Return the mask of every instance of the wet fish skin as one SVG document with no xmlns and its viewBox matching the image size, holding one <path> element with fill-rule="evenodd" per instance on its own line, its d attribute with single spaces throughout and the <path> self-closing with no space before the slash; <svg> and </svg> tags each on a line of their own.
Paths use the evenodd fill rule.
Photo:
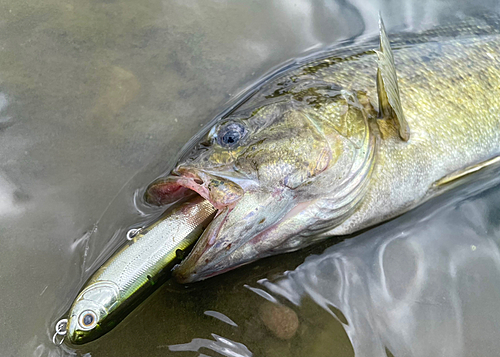
<svg viewBox="0 0 500 357">
<path fill-rule="evenodd" d="M 173 265 L 178 262 L 177 256 L 178 250 L 185 251 L 193 244 L 213 217 L 215 209 L 209 202 L 198 196 L 182 203 L 166 211 L 160 219 L 150 226 L 144 229 L 134 238 L 134 242 L 118 251 L 96 271 L 83 288 L 75 300 L 70 310 L 67 326 L 68 332 L 68 338 L 71 343 L 78 345 L 87 343 L 103 335 L 114 327 L 157 288 L 168 276 Z"/>
<path fill-rule="evenodd" d="M 373 51 L 377 46 L 375 42 L 336 51 L 291 70 L 266 84 L 236 111 L 215 125 L 179 162 L 169 179 L 169 184 L 153 183 L 148 191 L 151 203 L 168 201 L 159 188 L 166 191 L 192 189 L 212 202 L 220 212 L 175 273 L 180 282 L 192 282 L 210 277 L 266 256 L 295 250 L 330 236 L 350 234 L 403 213 L 440 192 L 434 184 L 444 177 L 466 167 L 483 162 L 500 154 L 500 23 L 497 18 L 478 19 L 416 35 L 400 35 L 392 44 L 402 106 L 411 135 L 408 141 L 402 140 L 394 121 L 379 117 L 377 82 L 377 56 Z M 228 204 L 217 198 L 225 195 L 212 195 L 211 184 L 216 181 L 237 187 L 230 197 L 237 197 Z"/>
</svg>

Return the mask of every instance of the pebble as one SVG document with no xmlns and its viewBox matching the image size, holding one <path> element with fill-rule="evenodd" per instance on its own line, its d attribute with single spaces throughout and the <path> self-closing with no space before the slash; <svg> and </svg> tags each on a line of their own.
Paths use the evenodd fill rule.
<svg viewBox="0 0 500 357">
<path fill-rule="evenodd" d="M 299 320 L 297 315 L 294 310 L 286 306 L 276 304 L 269 302 L 264 302 L 259 309 L 259 316 L 266 327 L 278 338 L 284 340 L 291 339 L 296 333 L 299 326 Z"/>
</svg>

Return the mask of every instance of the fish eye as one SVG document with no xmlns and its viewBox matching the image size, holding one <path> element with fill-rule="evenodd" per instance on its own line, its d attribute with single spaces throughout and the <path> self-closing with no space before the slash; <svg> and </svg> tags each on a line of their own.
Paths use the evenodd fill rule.
<svg viewBox="0 0 500 357">
<path fill-rule="evenodd" d="M 222 126 L 218 131 L 216 136 L 218 144 L 224 147 L 229 147 L 227 148 L 235 147 L 239 142 L 245 136 L 246 132 L 246 128 L 240 123 L 235 122 L 231 122 Z"/>
<path fill-rule="evenodd" d="M 87 310 L 80 314 L 79 320 L 79 324 L 80 326 L 83 330 L 89 330 L 93 328 L 97 323 L 97 317 L 96 315 L 93 311 Z"/>
</svg>

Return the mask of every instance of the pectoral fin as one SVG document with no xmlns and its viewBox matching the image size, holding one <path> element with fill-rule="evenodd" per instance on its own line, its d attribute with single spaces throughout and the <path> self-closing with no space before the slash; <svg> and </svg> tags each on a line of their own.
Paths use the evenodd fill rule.
<svg viewBox="0 0 500 357">
<path fill-rule="evenodd" d="M 392 118 L 398 130 L 400 136 L 404 141 L 408 141 L 410 137 L 410 128 L 404 116 L 400 98 L 396 71 L 392 51 L 390 47 L 390 43 L 386 33 L 384 24 L 381 15 L 379 18 L 380 40 L 380 51 L 375 51 L 378 57 L 377 83 L 377 87 L 379 102 L 379 116 L 385 119 Z"/>
<path fill-rule="evenodd" d="M 453 183 L 462 178 L 480 170 L 484 168 L 489 167 L 500 164 L 500 155 L 493 158 L 474 165 L 472 165 L 456 171 L 450 174 L 445 176 L 434 183 L 434 187 L 442 187 L 451 183 Z"/>
</svg>

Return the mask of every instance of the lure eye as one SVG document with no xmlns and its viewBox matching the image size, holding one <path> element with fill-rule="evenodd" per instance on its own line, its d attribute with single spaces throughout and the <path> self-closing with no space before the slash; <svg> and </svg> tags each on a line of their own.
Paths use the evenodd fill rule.
<svg viewBox="0 0 500 357">
<path fill-rule="evenodd" d="M 246 134 L 246 130 L 244 126 L 240 123 L 233 122 L 225 125 L 220 128 L 217 133 L 217 141 L 220 146 L 231 148 L 236 146 Z"/>
<path fill-rule="evenodd" d="M 87 310 L 80 314 L 79 321 L 80 327 L 84 330 L 89 330 L 93 328 L 97 323 L 97 317 L 96 315 L 93 311 Z"/>
</svg>

